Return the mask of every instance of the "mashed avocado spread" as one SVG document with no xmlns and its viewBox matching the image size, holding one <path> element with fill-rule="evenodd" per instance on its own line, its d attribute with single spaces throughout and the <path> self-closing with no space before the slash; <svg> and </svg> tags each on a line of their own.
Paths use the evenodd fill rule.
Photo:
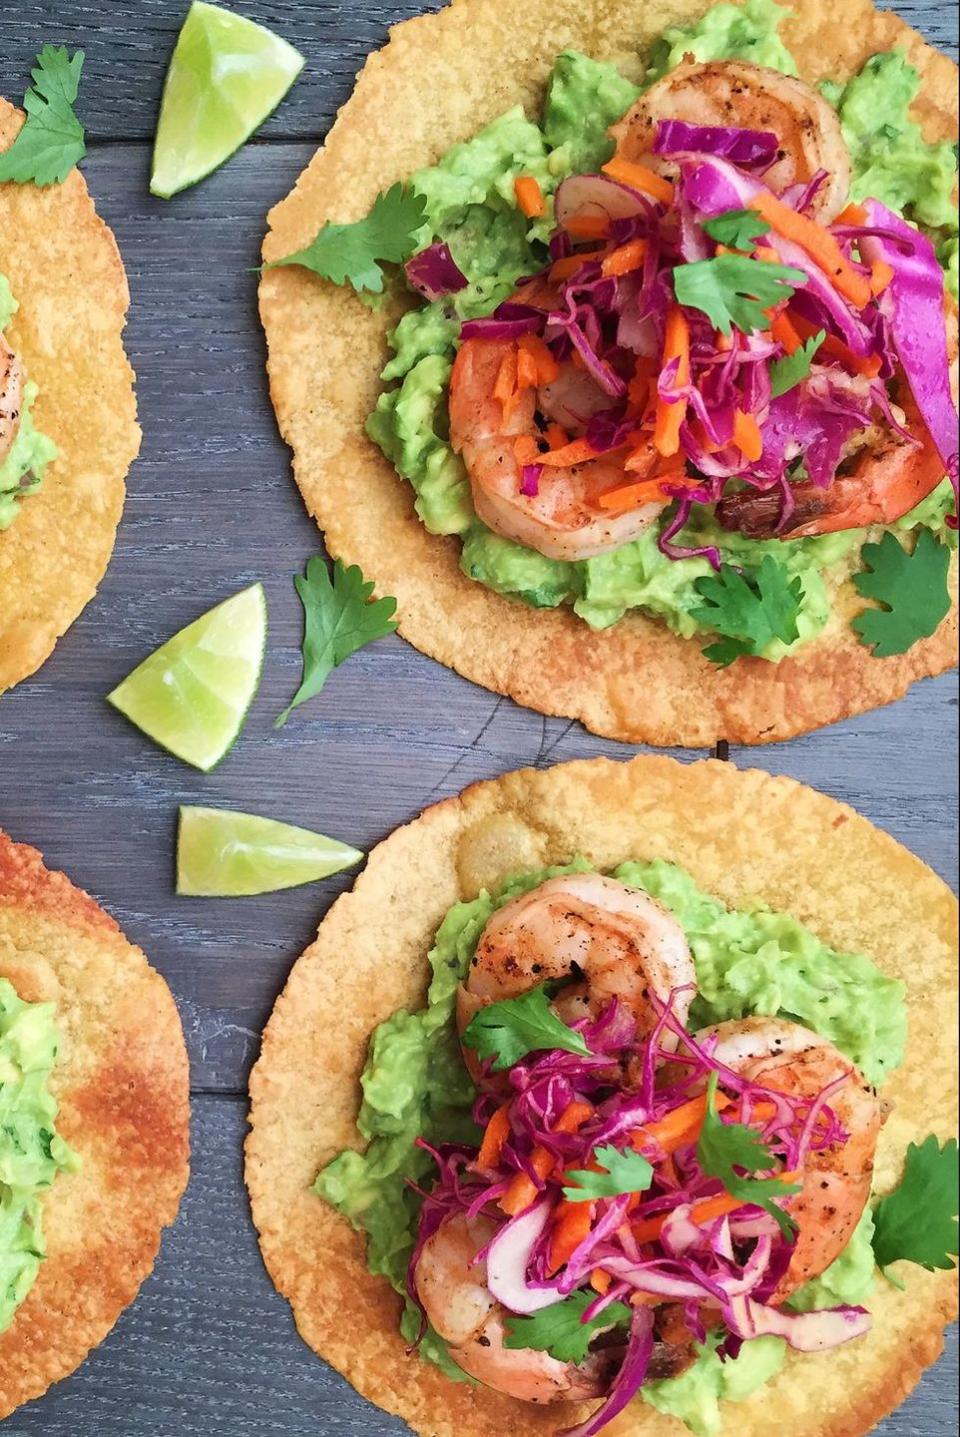
<svg viewBox="0 0 960 1437">
<path fill-rule="evenodd" d="M 430 533 L 460 536 L 463 572 L 496 592 L 545 609 L 567 604 L 593 629 L 607 628 L 634 607 L 657 617 L 685 639 L 709 630 L 696 611 L 703 603 L 694 583 L 712 571 L 704 559 L 671 560 L 659 551 L 654 529 L 615 551 L 581 562 L 556 561 L 493 533 L 476 518 L 464 465 L 447 440 L 447 394 L 461 320 L 490 312 L 513 291 L 518 279 L 543 267 L 551 218 L 526 221 L 517 209 L 513 186 L 518 175 L 534 175 L 548 198 L 569 174 L 597 170 L 613 152 L 607 129 L 626 112 L 640 91 L 613 66 L 570 51 L 560 54 L 548 85 L 541 126 L 515 108 L 410 180 L 428 202 L 423 241 L 445 239 L 470 284 L 458 294 L 407 312 L 389 339 L 394 352 L 382 375 L 389 383 L 368 423 L 368 433 L 416 492 L 415 511 Z M 958 242 L 955 206 L 956 154 L 951 144 L 928 145 L 908 113 L 920 80 L 900 50 L 874 56 L 849 84 L 824 86 L 838 111 L 854 164 L 853 198 L 870 194 L 902 212 L 932 235 L 954 295 L 957 291 Z M 745 59 L 795 75 L 796 65 L 777 33 L 784 10 L 770 0 L 748 0 L 744 5 L 716 4 L 695 27 L 669 29 L 651 52 L 646 80 L 652 83 L 692 52 L 700 60 Z M 775 543 L 777 561 L 802 585 L 797 639 L 788 646 L 775 639 L 761 653 L 774 662 L 822 632 L 831 620 L 832 597 L 856 567 L 863 543 L 879 534 L 852 530 L 828 536 Z M 722 531 L 702 516 L 675 539 L 681 545 L 713 544 L 751 579 L 772 545 Z M 922 524 L 941 533 L 952 491 L 945 482 L 933 497 L 893 527 L 912 531 Z"/>
<path fill-rule="evenodd" d="M 52 1003 L 27 1003 L 19 998 L 9 981 L 0 978 L 0 1334 L 5 1331 L 35 1282 L 45 1252 L 40 1196 L 51 1188 L 59 1171 L 75 1167 L 75 1157 L 56 1132 L 57 1104 L 48 1087 L 49 1078 L 57 1056 L 58 1038 Z"/>
<path fill-rule="evenodd" d="M 28 380 L 25 386 L 18 430 L 10 449 L 0 461 L 0 533 L 10 526 L 17 515 L 20 500 L 38 488 L 47 465 L 56 457 L 58 452 L 54 443 L 35 428 L 31 412 L 38 393 L 36 384 Z M 0 334 L 10 323 L 18 307 L 5 276 L 0 273 Z"/>
<path fill-rule="evenodd" d="M 318 1176 L 314 1190 L 367 1237 L 367 1265 L 403 1295 L 418 1222 L 419 1200 L 407 1182 L 421 1183 L 432 1170 L 432 1159 L 414 1143 L 419 1136 L 431 1143 L 480 1141 L 471 1114 L 474 1089 L 460 1056 L 454 1016 L 456 990 L 492 912 L 553 876 L 591 870 L 587 861 L 575 860 L 572 864 L 509 877 L 497 891 L 451 907 L 439 928 L 429 957 L 432 977 L 424 1010 L 394 1014 L 375 1031 L 362 1081 L 363 1097 L 357 1125 L 368 1147 L 339 1155 Z M 790 915 L 761 908 L 731 909 L 698 888 L 690 874 L 672 863 L 658 860 L 621 864 L 613 876 L 649 892 L 671 909 L 685 930 L 695 959 L 699 989 L 691 1026 L 747 1015 L 784 1013 L 834 1041 L 876 1083 L 902 1061 L 907 1024 L 903 985 L 884 976 L 866 956 L 835 952 Z M 785 1346 L 779 1337 L 746 1342 L 737 1361 L 720 1363 L 709 1344 L 681 1377 L 648 1383 L 643 1395 L 658 1409 L 681 1418 L 699 1437 L 709 1437 L 719 1423 L 718 1401 L 743 1399 L 780 1369 Z M 866 1213 L 847 1249 L 822 1276 L 795 1295 L 793 1304 L 803 1309 L 863 1300 L 873 1281 L 872 1218 Z M 429 1332 L 420 1352 L 452 1377 L 464 1380 L 438 1336 Z M 403 1335 L 412 1342 L 419 1331 L 419 1313 L 408 1300 L 401 1324 Z"/>
</svg>

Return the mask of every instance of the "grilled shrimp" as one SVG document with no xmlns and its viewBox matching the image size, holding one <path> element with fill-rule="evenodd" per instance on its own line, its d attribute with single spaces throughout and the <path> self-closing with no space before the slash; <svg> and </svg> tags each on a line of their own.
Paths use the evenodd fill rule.
<svg viewBox="0 0 960 1437">
<path fill-rule="evenodd" d="M 770 1302 L 781 1303 L 801 1285 L 822 1273 L 843 1251 L 860 1219 L 869 1196 L 877 1140 L 882 1121 L 881 1107 L 875 1092 L 854 1065 L 832 1043 L 798 1024 L 774 1017 L 756 1017 L 723 1023 L 698 1035 L 700 1040 L 712 1033 L 719 1039 L 714 1056 L 730 1069 L 770 1089 L 812 1099 L 840 1078 L 846 1080 L 829 1099 L 829 1106 L 847 1134 L 846 1141 L 807 1155 L 801 1191 L 790 1200 L 788 1211 L 799 1227 L 791 1262 Z"/>
<path fill-rule="evenodd" d="M 523 468 L 514 451 L 518 437 L 542 438 L 536 422 L 537 411 L 553 413 L 563 392 L 579 381 L 573 365 L 562 366 L 560 379 L 541 391 L 530 387 L 520 396 L 508 416 L 493 389 L 512 342 L 472 338 L 462 345 L 454 366 L 450 390 L 450 438 L 455 451 L 461 453 L 469 475 L 477 516 L 493 531 L 553 559 L 573 561 L 586 559 L 622 546 L 649 528 L 668 502 L 661 499 L 621 513 L 606 512 L 599 502 L 600 496 L 643 475 L 625 472 L 622 456 L 606 455 L 569 468 L 544 469 L 533 493 L 524 493 Z"/>
<path fill-rule="evenodd" d="M 23 371 L 19 360 L 0 334 L 0 464 L 4 460 L 12 445 L 18 429 L 22 402 L 23 380 Z"/>
<path fill-rule="evenodd" d="M 705 63 L 684 62 L 647 90 L 612 131 L 620 157 L 629 160 L 642 160 L 649 166 L 670 170 L 668 162 L 650 154 L 659 121 L 673 119 L 702 125 L 727 126 L 774 132 L 781 143 L 777 158 L 762 179 L 778 194 L 794 184 L 805 184 L 821 169 L 828 173 L 810 205 L 813 215 L 826 224 L 840 212 L 846 202 L 851 180 L 850 156 L 836 112 L 818 92 L 800 80 L 774 70 L 739 61 L 717 61 Z"/>
<path fill-rule="evenodd" d="M 572 980 L 553 1003 L 556 1010 L 567 1023 L 589 1015 L 599 1016 L 615 998 L 636 1018 L 639 1033 L 650 1033 L 659 1018 L 650 994 L 665 1002 L 673 992 L 673 1011 L 684 1022 L 695 991 L 695 969 L 684 932 L 670 913 L 651 897 L 616 880 L 594 874 L 573 874 L 548 880 L 529 893 L 511 901 L 491 916 L 480 938 L 465 984 L 461 986 L 458 1008 L 461 1031 L 480 1008 L 494 1001 L 515 998 L 545 981 Z"/>
<path fill-rule="evenodd" d="M 563 1363 L 543 1352 L 529 1349 L 511 1350 L 505 1347 L 504 1310 L 486 1286 L 486 1264 L 476 1258 L 497 1231 L 496 1224 L 483 1217 L 470 1218 L 464 1214 L 448 1219 L 425 1244 L 414 1272 L 414 1286 L 431 1325 L 449 1346 L 450 1356 L 465 1372 L 486 1385 L 519 1400 L 542 1404 L 558 1401 L 585 1400 L 603 1395 L 609 1385 L 610 1363 L 600 1355 L 592 1356 L 582 1365 Z"/>
</svg>

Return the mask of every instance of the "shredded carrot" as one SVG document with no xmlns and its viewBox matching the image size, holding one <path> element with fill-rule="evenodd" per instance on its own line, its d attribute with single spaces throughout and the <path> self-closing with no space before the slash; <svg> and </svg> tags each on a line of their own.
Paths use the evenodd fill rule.
<svg viewBox="0 0 960 1437">
<path fill-rule="evenodd" d="M 555 1212 L 555 1221 L 551 1236 L 548 1267 L 551 1276 L 558 1272 L 568 1261 L 577 1248 L 590 1234 L 593 1217 L 593 1204 L 589 1202 L 574 1202 L 560 1201 Z"/>
<path fill-rule="evenodd" d="M 673 482 L 674 478 L 681 480 L 686 476 L 678 475 L 647 479 L 620 486 L 599 496 L 597 501 L 600 508 L 610 513 L 620 513 L 664 498 L 662 486 L 664 482 Z"/>
<path fill-rule="evenodd" d="M 858 273 L 844 255 L 836 238 L 827 230 L 812 220 L 795 211 L 767 191 L 762 191 L 749 203 L 771 226 L 774 230 L 803 249 L 824 271 L 837 291 L 858 308 L 864 308 L 871 298 L 870 284 L 866 277 Z"/>
<path fill-rule="evenodd" d="M 803 341 L 795 328 L 785 313 L 780 313 L 773 318 L 771 329 L 773 337 L 781 344 L 788 355 L 793 355 L 801 348 Z"/>
<path fill-rule="evenodd" d="M 524 1211 L 535 1202 L 540 1190 L 535 1182 L 525 1172 L 518 1172 L 512 1179 L 505 1192 L 498 1202 L 502 1211 L 511 1216 L 515 1216 Z M 555 1157 L 546 1149 L 537 1145 L 531 1154 L 530 1163 L 539 1178 L 544 1181 L 549 1177 L 555 1166 Z"/>
<path fill-rule="evenodd" d="M 734 415 L 733 441 L 740 450 L 747 461 L 757 461 L 763 453 L 763 441 L 760 429 L 755 417 L 737 408 Z"/>
<path fill-rule="evenodd" d="M 732 333 L 726 336 L 721 330 L 715 330 L 714 335 L 714 344 L 719 353 L 729 353 L 732 348 L 733 342 L 733 338 Z"/>
<path fill-rule="evenodd" d="M 646 415 L 651 396 L 651 382 L 656 371 L 656 364 L 651 357 L 639 356 L 635 363 L 633 376 L 628 385 L 628 403 L 637 414 L 641 416 Z"/>
<path fill-rule="evenodd" d="M 538 335 L 528 334 L 521 337 L 518 342 L 521 355 L 527 354 L 535 365 L 536 373 L 535 383 L 539 387 L 553 383 L 559 375 L 559 365 L 547 346 Z"/>
<path fill-rule="evenodd" d="M 610 220 L 608 216 L 588 213 L 587 211 L 580 211 L 567 219 L 562 227 L 574 238 L 581 240 L 596 240 L 606 238 L 609 232 Z"/>
<path fill-rule="evenodd" d="M 578 1132 L 594 1113 L 593 1105 L 575 1100 L 569 1104 L 553 1128 L 554 1133 L 571 1134 Z"/>
<path fill-rule="evenodd" d="M 546 454 L 540 456 L 540 462 L 551 467 L 567 468 L 576 466 L 590 461 L 598 457 L 597 451 L 595 451 L 585 438 L 572 441 L 560 449 L 550 451 Z"/>
<path fill-rule="evenodd" d="M 520 176 L 515 181 L 514 188 L 518 206 L 522 213 L 528 218 L 537 218 L 543 216 L 546 211 L 546 205 L 542 190 L 536 178 L 529 176 Z"/>
<path fill-rule="evenodd" d="M 873 262 L 871 266 L 871 278 L 870 282 L 872 294 L 876 297 L 884 292 L 894 278 L 894 270 L 886 261 L 879 259 Z"/>
<path fill-rule="evenodd" d="M 647 249 L 647 244 L 645 240 L 637 238 L 622 245 L 608 254 L 602 262 L 602 274 L 608 277 L 625 275 L 642 267 Z"/>
<path fill-rule="evenodd" d="M 699 1225 L 704 1225 L 730 1213 L 744 1205 L 743 1200 L 728 1193 L 724 1192 L 693 1205 L 690 1211 L 690 1219 Z M 634 1224 L 632 1230 L 634 1237 L 640 1244 L 655 1241 L 659 1236 L 669 1215 L 665 1214 Z M 801 1175 L 797 1171 L 779 1173 L 778 1180 L 788 1183 L 794 1183 Z"/>
<path fill-rule="evenodd" d="M 632 1307 L 649 1306 L 655 1307 L 660 1305 L 663 1301 L 662 1295 L 636 1290 L 631 1295 L 629 1300 Z"/>
<path fill-rule="evenodd" d="M 688 385 L 690 378 L 689 328 L 681 307 L 675 304 L 668 313 L 662 361 L 663 369 L 675 358 L 679 361 L 675 382 L 678 387 Z M 670 403 L 661 398 L 657 405 L 654 432 L 654 444 L 661 454 L 669 457 L 678 453 L 680 445 L 680 429 L 686 414 L 687 404 L 681 400 Z"/>
<path fill-rule="evenodd" d="M 864 207 L 856 203 L 850 203 L 842 210 L 833 223 L 837 224 L 861 226 L 867 224 L 868 216 Z"/>
<path fill-rule="evenodd" d="M 702 1094 L 680 1105 L 660 1120 L 639 1129 L 631 1135 L 631 1145 L 639 1151 L 653 1143 L 661 1152 L 669 1153 L 695 1139 L 699 1134 L 706 1111 L 706 1094 Z M 721 1111 L 730 1106 L 731 1100 L 719 1089 L 715 1096 L 716 1111 Z"/>
<path fill-rule="evenodd" d="M 510 1102 L 506 1102 L 500 1107 L 487 1124 L 482 1143 L 475 1162 L 476 1167 L 480 1169 L 492 1169 L 499 1163 L 504 1143 L 510 1131 Z"/>
<path fill-rule="evenodd" d="M 606 1295 L 612 1283 L 612 1276 L 601 1268 L 597 1268 L 592 1271 L 590 1278 L 591 1287 L 600 1295 Z"/>
<path fill-rule="evenodd" d="M 882 366 L 882 361 L 879 355 L 860 356 L 855 354 L 852 349 L 836 336 L 828 334 L 820 347 L 824 353 L 844 364 L 851 372 L 873 378 L 878 375 Z M 818 327 L 802 316 L 791 311 L 790 320 L 795 330 L 804 341 L 819 333 Z"/>
<path fill-rule="evenodd" d="M 660 175 L 647 167 L 615 157 L 602 167 L 602 172 L 615 181 L 648 194 L 669 205 L 674 195 L 674 186 Z"/>
<path fill-rule="evenodd" d="M 549 278 L 552 283 L 560 283 L 571 278 L 585 264 L 600 259 L 604 252 L 603 250 L 594 250 L 568 256 L 554 262 L 551 268 Z"/>
</svg>

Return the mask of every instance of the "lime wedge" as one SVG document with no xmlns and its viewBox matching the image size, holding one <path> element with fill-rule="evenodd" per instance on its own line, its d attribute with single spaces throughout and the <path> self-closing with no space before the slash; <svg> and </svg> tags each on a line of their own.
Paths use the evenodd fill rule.
<svg viewBox="0 0 960 1437">
<path fill-rule="evenodd" d="M 288 43 L 260 25 L 217 6 L 193 0 L 173 52 L 165 84 L 154 151 L 150 192 L 166 199 L 206 177 L 236 151 L 278 105 L 303 69 L 304 57 Z"/>
<path fill-rule="evenodd" d="M 266 598 L 261 584 L 256 584 L 225 601 L 186 627 L 139 665 L 108 697 L 109 702 L 152 739 L 178 757 L 206 772 L 220 761 L 236 740 L 260 681 L 267 631 Z"/>
<path fill-rule="evenodd" d="M 308 830 L 250 814 L 201 807 L 181 806 L 177 861 L 177 893 L 186 896 L 221 897 L 253 896 L 316 881 L 361 862 L 364 853 L 340 842 Z"/>
</svg>

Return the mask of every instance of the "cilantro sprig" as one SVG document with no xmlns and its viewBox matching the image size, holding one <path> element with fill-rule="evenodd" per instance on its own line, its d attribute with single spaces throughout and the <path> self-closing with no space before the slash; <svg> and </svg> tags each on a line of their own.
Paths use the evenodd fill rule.
<svg viewBox="0 0 960 1437">
<path fill-rule="evenodd" d="M 752 1129 L 736 1122 L 724 1123 L 716 1109 L 717 1074 L 712 1073 L 708 1082 L 706 1112 L 697 1147 L 697 1159 L 705 1175 L 717 1178 L 728 1192 L 743 1203 L 761 1207 L 773 1217 L 784 1235 L 789 1236 L 797 1225 L 778 1205 L 776 1199 L 800 1192 L 800 1187 L 777 1178 L 758 1178 L 742 1175 L 737 1168 L 748 1174 L 771 1171 L 776 1161 L 768 1144 Z"/>
<path fill-rule="evenodd" d="M 720 243 L 732 248 L 743 249 L 753 248 L 757 239 L 770 231 L 771 225 L 754 209 L 733 209 L 704 222 L 703 227 L 706 233 Z"/>
<path fill-rule="evenodd" d="M 71 59 L 66 48 L 45 45 L 40 52 L 32 72 L 33 85 L 26 91 L 23 104 L 27 119 L 9 150 L 0 156 L 0 182 L 33 183 L 41 187 L 62 183 L 86 153 L 84 129 L 73 110 L 85 57 L 83 51 L 76 51 Z"/>
<path fill-rule="evenodd" d="M 462 1040 L 477 1053 L 481 1060 L 493 1059 L 493 1072 L 507 1070 L 531 1052 L 559 1049 L 587 1057 L 589 1050 L 582 1036 L 567 1026 L 551 1010 L 545 989 L 541 986 L 517 998 L 493 1003 L 478 1012 L 465 1030 Z"/>
<path fill-rule="evenodd" d="M 912 553 L 906 550 L 891 532 L 887 531 L 879 542 L 864 545 L 861 553 L 866 568 L 852 577 L 860 596 L 874 600 L 883 607 L 867 609 L 851 621 L 863 644 L 872 648 L 874 658 L 881 658 L 904 653 L 919 640 L 933 634 L 951 609 L 948 579 L 950 556 L 948 547 L 929 530 L 921 527 Z"/>
<path fill-rule="evenodd" d="M 294 582 L 304 608 L 303 673 L 302 681 L 291 703 L 276 721 L 275 727 L 282 727 L 294 709 L 320 693 L 330 673 L 361 647 L 396 630 L 397 625 L 393 618 L 397 606 L 395 598 L 387 597 L 371 602 L 374 584 L 365 580 L 359 566 L 345 568 L 339 560 L 335 562 L 332 581 L 326 562 L 318 555 L 309 560 L 304 576 L 297 575 Z"/>
<path fill-rule="evenodd" d="M 597 1299 L 594 1293 L 576 1292 L 563 1301 L 552 1305 L 529 1317 L 507 1316 L 507 1334 L 504 1345 L 509 1350 L 528 1349 L 546 1351 L 560 1362 L 580 1364 L 587 1359 L 591 1340 L 600 1332 L 612 1327 L 629 1326 L 631 1319 L 631 1309 L 621 1302 L 613 1302 L 597 1317 L 585 1323 L 583 1317 L 591 1303 Z"/>
<path fill-rule="evenodd" d="M 786 569 L 771 555 L 766 554 L 755 574 L 747 575 L 725 563 L 718 574 L 700 577 L 693 586 L 705 602 L 691 611 L 692 616 L 721 635 L 721 640 L 704 648 L 704 656 L 719 667 L 726 667 L 739 657 L 748 655 L 759 656 L 774 639 L 789 644 L 798 638 L 798 618 L 803 596 L 802 583 L 798 576 L 791 579 Z"/>
<path fill-rule="evenodd" d="M 777 398 L 793 389 L 809 375 L 813 360 L 826 336 L 825 330 L 820 330 L 799 347 L 792 355 L 787 355 L 773 362 L 770 367 L 769 374 L 771 389 L 771 398 Z"/>
<path fill-rule="evenodd" d="M 651 1185 L 653 1178 L 653 1168 L 646 1158 L 634 1151 L 622 1152 L 611 1145 L 597 1147 L 595 1154 L 596 1162 L 605 1171 L 571 1170 L 565 1175 L 577 1185 L 564 1187 L 563 1192 L 567 1201 L 576 1203 L 646 1191 Z"/>
<path fill-rule="evenodd" d="M 308 247 L 264 266 L 268 269 L 299 264 L 338 285 L 349 282 L 357 292 L 382 293 L 384 285 L 383 263 L 402 263 L 416 251 L 426 215 L 425 199 L 399 182 L 376 199 L 368 215 L 356 222 L 344 224 L 327 222 Z"/>
<path fill-rule="evenodd" d="M 806 273 L 795 268 L 778 264 L 767 264 L 748 257 L 733 255 L 722 256 L 679 266 L 673 272 L 674 289 L 677 301 L 684 306 L 702 311 L 723 334 L 729 336 L 734 326 L 748 334 L 768 327 L 767 310 L 791 297 L 796 289 L 808 283 Z"/>
<path fill-rule="evenodd" d="M 941 1146 L 934 1135 L 929 1135 L 920 1146 L 911 1143 L 907 1150 L 904 1172 L 898 1187 L 880 1200 L 876 1207 L 873 1246 L 877 1264 L 892 1281 L 889 1265 L 901 1260 L 913 1262 L 928 1270 L 949 1270 L 956 1266 L 954 1258 L 958 1253 L 958 1210 L 960 1203 L 958 1188 L 958 1144 L 953 1138 Z"/>
</svg>

